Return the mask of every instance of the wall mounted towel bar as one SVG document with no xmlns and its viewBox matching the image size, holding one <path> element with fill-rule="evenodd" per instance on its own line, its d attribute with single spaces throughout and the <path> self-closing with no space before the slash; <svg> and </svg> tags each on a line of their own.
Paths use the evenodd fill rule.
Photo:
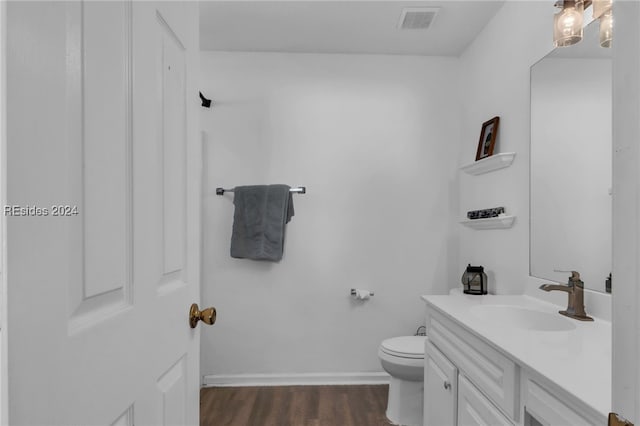
<svg viewBox="0 0 640 426">
<path fill-rule="evenodd" d="M 290 192 L 295 193 L 305 194 L 306 192 L 306 187 L 293 187 L 295 188 L 290 188 Z M 222 195 L 226 192 L 234 192 L 234 189 L 226 189 L 219 187 L 217 188 L 216 189 L 216 195 Z"/>
</svg>

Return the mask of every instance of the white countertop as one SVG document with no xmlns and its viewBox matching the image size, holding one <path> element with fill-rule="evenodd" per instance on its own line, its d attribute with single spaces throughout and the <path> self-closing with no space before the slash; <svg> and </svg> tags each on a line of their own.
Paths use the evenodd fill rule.
<svg viewBox="0 0 640 426">
<path fill-rule="evenodd" d="M 514 296 L 504 295 L 490 295 L 480 296 L 460 294 L 442 295 L 426 295 L 421 297 L 426 303 L 485 340 L 523 367 L 533 370 L 599 412 L 606 417 L 611 410 L 612 335 L 610 322 L 596 318 L 594 322 L 585 322 L 569 319 L 576 327 L 573 331 L 538 331 L 498 325 L 494 322 L 484 321 L 469 309 L 477 305 L 508 305 L 557 314 L 559 306 L 525 295 Z"/>
</svg>

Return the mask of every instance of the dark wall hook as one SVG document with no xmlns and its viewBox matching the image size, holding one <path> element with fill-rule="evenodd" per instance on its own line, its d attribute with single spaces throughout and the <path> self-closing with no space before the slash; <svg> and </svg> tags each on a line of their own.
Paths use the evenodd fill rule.
<svg viewBox="0 0 640 426">
<path fill-rule="evenodd" d="M 205 98 L 201 91 L 200 93 L 199 91 L 199 96 L 202 101 L 201 107 L 210 108 L 212 100 Z"/>
</svg>

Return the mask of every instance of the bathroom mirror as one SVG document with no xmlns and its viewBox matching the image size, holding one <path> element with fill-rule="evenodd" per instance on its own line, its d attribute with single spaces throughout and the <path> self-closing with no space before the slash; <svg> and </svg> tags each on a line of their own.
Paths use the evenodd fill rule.
<svg viewBox="0 0 640 426">
<path fill-rule="evenodd" d="M 564 283 L 570 274 L 553 270 L 575 270 L 580 273 L 586 288 L 604 292 L 606 280 L 612 269 L 612 199 L 610 194 L 612 185 L 612 92 L 611 49 L 600 48 L 598 41 L 598 22 L 593 22 L 585 29 L 583 41 L 573 46 L 556 49 L 531 67 L 530 214 L 530 272 L 532 276 Z"/>
</svg>

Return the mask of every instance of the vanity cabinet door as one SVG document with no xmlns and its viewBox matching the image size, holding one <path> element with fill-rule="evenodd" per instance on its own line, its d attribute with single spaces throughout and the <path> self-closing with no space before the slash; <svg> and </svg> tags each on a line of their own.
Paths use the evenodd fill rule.
<svg viewBox="0 0 640 426">
<path fill-rule="evenodd" d="M 519 411 L 519 386 L 518 367 L 513 361 L 478 337 L 435 310 L 431 310 L 426 320 L 427 335 L 432 343 L 467 377 L 498 407 L 510 418 L 518 421 Z"/>
<path fill-rule="evenodd" d="M 424 426 L 456 425 L 457 379 L 458 373 L 457 369 L 427 338 L 425 342 L 425 371 L 424 375 L 425 379 L 424 392 Z"/>
<path fill-rule="evenodd" d="M 513 424 L 481 393 L 476 388 L 467 378 L 460 374 L 458 381 L 458 426 L 484 426 L 488 425 L 495 426 L 513 426 Z"/>
</svg>

